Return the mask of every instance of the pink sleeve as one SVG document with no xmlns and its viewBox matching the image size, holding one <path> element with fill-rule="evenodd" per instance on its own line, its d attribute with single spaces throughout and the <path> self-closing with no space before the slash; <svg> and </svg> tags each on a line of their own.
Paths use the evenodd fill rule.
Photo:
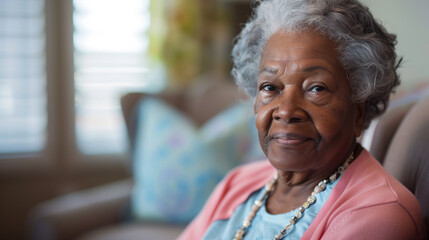
<svg viewBox="0 0 429 240">
<path fill-rule="evenodd" d="M 364 208 L 342 213 L 331 222 L 323 235 L 322 239 L 327 240 L 335 239 L 338 240 L 359 240 L 363 239 L 392 240 L 392 239 L 401 240 L 423 239 L 418 227 L 408 212 L 397 203 L 388 203 L 372 207 Z"/>
<path fill-rule="evenodd" d="M 201 239 L 213 221 L 221 219 L 228 219 L 233 213 L 237 206 L 243 203 L 252 192 L 263 187 L 265 183 L 271 179 L 275 170 L 267 160 L 266 160 L 240 166 L 233 170 L 220 182 L 211 195 L 202 210 L 198 215 L 187 227 L 183 233 L 179 236 L 178 240 L 188 240 Z"/>
</svg>

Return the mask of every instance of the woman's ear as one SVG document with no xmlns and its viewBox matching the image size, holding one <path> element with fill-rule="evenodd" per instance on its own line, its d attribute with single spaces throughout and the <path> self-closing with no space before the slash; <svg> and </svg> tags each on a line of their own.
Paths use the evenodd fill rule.
<svg viewBox="0 0 429 240">
<path fill-rule="evenodd" d="M 356 121 L 355 132 L 355 136 L 356 138 L 361 136 L 363 130 L 363 126 L 365 117 L 365 103 L 357 103 L 356 111 Z"/>
</svg>

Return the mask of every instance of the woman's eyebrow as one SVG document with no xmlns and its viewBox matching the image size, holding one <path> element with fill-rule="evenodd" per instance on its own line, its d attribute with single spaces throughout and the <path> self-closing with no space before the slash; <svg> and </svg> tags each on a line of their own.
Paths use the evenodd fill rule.
<svg viewBox="0 0 429 240">
<path fill-rule="evenodd" d="M 279 71 L 279 69 L 277 68 L 270 67 L 266 67 L 264 68 L 260 71 L 259 75 L 261 75 L 265 73 L 266 74 L 272 75 L 276 75 Z"/>
<path fill-rule="evenodd" d="M 332 74 L 332 73 L 328 68 L 321 66 L 317 65 L 315 66 L 311 66 L 303 69 L 302 72 L 307 73 L 307 72 L 311 72 L 315 71 L 320 70 L 326 71 Z"/>
</svg>

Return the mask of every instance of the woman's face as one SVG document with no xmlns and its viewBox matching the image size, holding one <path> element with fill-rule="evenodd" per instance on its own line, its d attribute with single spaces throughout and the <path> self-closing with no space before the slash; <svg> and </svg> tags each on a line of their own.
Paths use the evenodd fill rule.
<svg viewBox="0 0 429 240">
<path fill-rule="evenodd" d="M 280 170 L 289 171 L 325 170 L 330 171 L 345 159 L 356 137 L 361 133 L 364 114 L 364 105 L 352 103 L 352 96 L 345 71 L 339 61 L 335 45 L 332 41 L 313 31 L 287 33 L 278 31 L 271 37 L 265 46 L 261 61 L 260 70 L 254 107 L 256 115 L 256 125 L 259 135 L 259 141 L 265 153 L 273 166 Z"/>
</svg>

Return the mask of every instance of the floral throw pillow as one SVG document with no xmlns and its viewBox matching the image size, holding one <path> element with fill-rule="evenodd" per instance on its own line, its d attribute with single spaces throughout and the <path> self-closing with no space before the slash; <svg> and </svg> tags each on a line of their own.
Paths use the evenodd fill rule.
<svg viewBox="0 0 429 240">
<path fill-rule="evenodd" d="M 219 114 L 200 128 L 196 128 L 188 118 L 168 105 L 155 98 L 146 98 L 140 103 L 138 111 L 138 125 L 137 129 L 135 151 L 133 155 L 135 187 L 132 196 L 132 212 L 135 218 L 142 220 L 146 220 L 177 223 L 185 223 L 191 220 L 199 211 L 216 185 L 228 171 L 249 158 L 262 158 L 263 154 L 259 147 L 251 105 L 247 103 L 240 103 Z"/>
</svg>

